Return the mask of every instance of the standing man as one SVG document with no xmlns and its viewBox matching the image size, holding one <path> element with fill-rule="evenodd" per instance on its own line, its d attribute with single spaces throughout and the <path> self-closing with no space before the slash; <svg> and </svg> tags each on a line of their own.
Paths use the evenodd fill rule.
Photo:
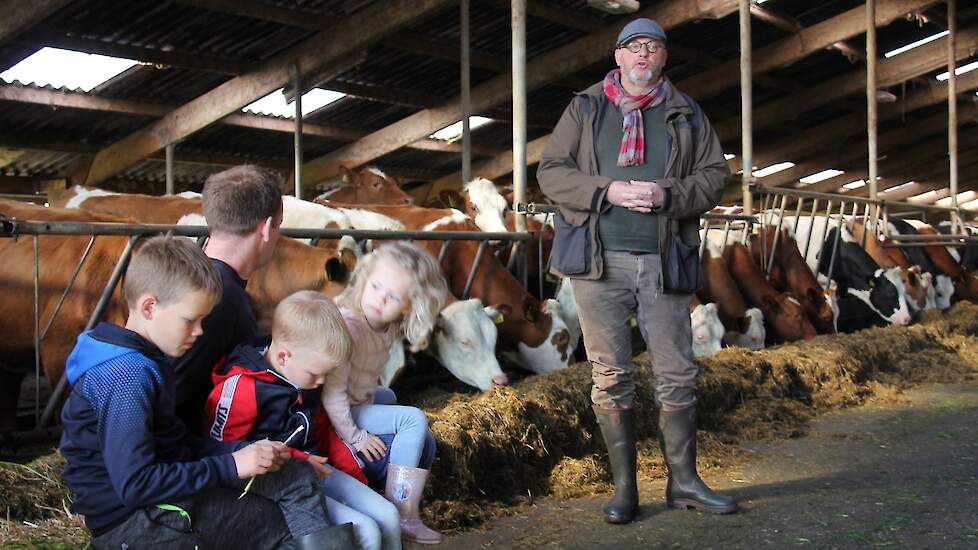
<svg viewBox="0 0 978 550">
<path fill-rule="evenodd" d="M 274 172 L 254 165 L 240 165 L 212 175 L 205 182 L 202 196 L 203 210 L 210 232 L 204 251 L 220 274 L 224 286 L 221 299 L 202 323 L 203 333 L 186 353 L 176 360 L 175 367 L 177 382 L 177 414 L 194 434 L 204 431 L 206 400 L 212 388 L 211 373 L 216 363 L 241 343 L 255 343 L 259 336 L 256 320 L 249 297 L 245 290 L 248 277 L 271 260 L 279 237 L 283 218 L 282 181 Z"/>
<path fill-rule="evenodd" d="M 694 389 L 699 367 L 693 362 L 689 310 L 691 290 L 663 277 L 663 271 L 681 260 L 675 249 L 695 250 L 700 215 L 717 205 L 729 171 L 717 137 L 698 104 L 674 88 L 662 72 L 667 60 L 666 34 L 657 22 L 643 18 L 628 23 L 618 36 L 613 55 L 618 66 L 600 82 L 578 94 L 564 111 L 541 158 L 537 176 L 542 190 L 559 206 L 551 266 L 556 275 L 572 277 L 572 287 L 579 307 L 586 351 L 592 366 L 592 405 L 608 451 L 615 485 L 615 494 L 604 510 L 608 523 L 629 523 L 638 514 L 633 370 L 629 319 L 634 313 L 653 362 L 655 400 L 659 408 L 659 436 L 669 473 L 666 497 L 668 506 L 729 514 L 738 508 L 733 498 L 715 493 L 699 477 L 696 470 L 696 398 Z"/>
</svg>

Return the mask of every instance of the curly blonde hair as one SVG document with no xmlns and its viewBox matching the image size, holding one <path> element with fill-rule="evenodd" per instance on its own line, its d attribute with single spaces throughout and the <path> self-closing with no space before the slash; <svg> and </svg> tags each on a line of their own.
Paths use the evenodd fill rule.
<svg viewBox="0 0 978 550">
<path fill-rule="evenodd" d="M 401 267 L 411 278 L 409 289 L 410 308 L 399 323 L 398 330 L 403 337 L 408 340 L 412 353 L 428 347 L 428 339 L 448 295 L 448 287 L 438 262 L 428 253 L 414 244 L 403 241 L 394 241 L 380 246 L 359 260 L 347 287 L 335 300 L 338 305 L 362 313 L 361 300 L 366 282 L 379 258 L 384 257 Z"/>
</svg>

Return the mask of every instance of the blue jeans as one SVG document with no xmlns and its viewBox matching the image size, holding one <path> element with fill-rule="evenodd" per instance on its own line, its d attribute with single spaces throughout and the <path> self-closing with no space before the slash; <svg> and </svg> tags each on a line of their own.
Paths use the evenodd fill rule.
<svg viewBox="0 0 978 550">
<path fill-rule="evenodd" d="M 390 433 L 381 431 L 376 432 L 368 427 L 360 424 L 354 417 L 360 427 L 373 433 L 383 440 L 388 450 L 387 454 L 382 458 L 372 462 L 368 461 L 362 453 L 358 453 L 359 458 L 365 465 L 363 470 L 370 483 L 371 488 L 383 493 L 387 474 L 387 468 L 390 463 L 425 469 L 430 469 L 434 461 L 436 450 L 436 443 L 433 434 L 427 430 L 427 419 L 424 420 L 423 441 L 421 447 L 419 458 L 413 463 L 400 462 L 392 458 L 396 439 L 399 447 L 405 443 L 402 439 L 403 433 L 395 432 Z M 374 407 L 397 405 L 396 394 L 388 388 L 379 387 L 374 398 Z M 412 407 L 404 407 L 396 406 L 390 408 L 403 409 L 412 409 L 421 413 L 423 418 L 424 413 Z M 418 445 L 417 439 L 413 439 L 414 445 Z"/>
<path fill-rule="evenodd" d="M 331 523 L 337 525 L 352 523 L 358 546 L 361 550 L 401 550 L 400 516 L 397 510 L 392 503 L 363 483 L 347 474 L 334 468 L 333 474 L 319 479 L 320 485 L 326 497 L 328 517 Z"/>
</svg>

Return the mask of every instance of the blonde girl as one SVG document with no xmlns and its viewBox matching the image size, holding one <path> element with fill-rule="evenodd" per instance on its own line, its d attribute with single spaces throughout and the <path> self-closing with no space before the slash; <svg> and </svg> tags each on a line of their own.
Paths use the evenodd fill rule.
<svg viewBox="0 0 978 550">
<path fill-rule="evenodd" d="M 437 262 L 425 251 L 410 243 L 398 241 L 382 245 L 361 259 L 347 288 L 336 299 L 350 334 L 353 347 L 351 359 L 330 373 L 323 388 L 323 404 L 337 434 L 357 452 L 358 459 L 365 461 L 364 470 L 373 483 L 383 482 L 385 496 L 399 510 L 402 538 L 412 542 L 435 544 L 441 541 L 441 535 L 423 524 L 419 515 L 419 505 L 434 454 L 434 439 L 428 430 L 426 415 L 417 408 L 397 405 L 393 393 L 379 386 L 380 374 L 395 340 L 404 337 L 415 351 L 424 348 L 448 293 L 447 285 Z M 380 472 L 377 466 L 386 462 L 388 466 Z"/>
</svg>

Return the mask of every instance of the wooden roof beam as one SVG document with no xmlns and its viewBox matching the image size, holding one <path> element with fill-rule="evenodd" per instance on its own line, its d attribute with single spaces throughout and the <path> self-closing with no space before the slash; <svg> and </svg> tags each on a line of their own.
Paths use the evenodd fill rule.
<svg viewBox="0 0 978 550">
<path fill-rule="evenodd" d="M 34 27 L 56 12 L 70 4 L 73 0 L 34 0 L 27 2 L 20 0 L 0 0 L 0 13 L 4 14 L 0 21 L 0 45 L 6 44 L 13 39 Z"/>
<path fill-rule="evenodd" d="M 316 73 L 326 66 L 340 62 L 397 29 L 450 4 L 454 0 L 391 0 L 386 2 L 373 4 L 348 18 L 261 64 L 260 68 L 237 77 L 198 97 L 155 122 L 100 151 L 90 166 L 79 165 L 74 179 L 95 186 L 170 143 L 175 143 L 240 109 L 249 103 L 279 88 L 290 79 L 290 67 L 297 64 L 302 74 Z"/>
<path fill-rule="evenodd" d="M 792 63 L 814 52 L 831 46 L 838 41 L 866 32 L 865 7 L 861 6 L 806 28 L 791 36 L 756 50 L 752 53 L 754 74 L 758 75 Z M 699 101 L 716 95 L 739 82 L 739 59 L 732 59 L 721 65 L 680 82 L 676 86 Z M 880 4 L 876 10 L 876 26 L 883 26 L 910 12 L 918 11 L 938 2 L 935 0 L 892 0 Z"/>
<path fill-rule="evenodd" d="M 372 133 L 359 141 L 306 163 L 304 177 L 307 182 L 314 183 L 330 179 L 337 175 L 341 166 L 353 167 L 362 165 L 459 120 L 461 113 L 460 102 L 456 98 L 435 109 L 427 109 Z M 616 23 L 607 26 L 576 41 L 528 60 L 527 65 L 527 90 L 531 91 L 610 57 L 610 46 L 620 30 L 620 25 Z M 639 11 L 635 17 L 651 17 L 667 29 L 710 13 L 735 11 L 738 2 L 731 0 L 682 0 L 659 5 Z M 511 76 L 507 74 L 490 79 L 472 89 L 472 109 L 477 113 L 508 101 L 511 96 Z"/>
<path fill-rule="evenodd" d="M 817 108 L 834 100 L 860 92 L 865 89 L 865 74 L 860 69 L 829 80 L 792 96 L 776 100 L 755 108 L 753 114 L 753 126 L 755 131 L 777 124 L 783 124 L 794 119 L 801 112 Z M 878 87 L 887 87 L 942 67 L 947 63 L 947 43 L 945 37 L 898 56 L 880 61 L 877 66 Z M 959 31 L 956 41 L 956 58 L 960 60 L 971 56 L 978 48 L 978 24 Z M 722 142 L 728 142 L 739 138 L 741 121 L 739 116 L 718 122 L 714 126 Z"/>
<path fill-rule="evenodd" d="M 67 92 L 12 85 L 0 84 L 0 101 L 9 101 L 22 103 L 154 117 L 163 117 L 177 108 L 176 106 L 137 102 L 129 100 L 106 98 L 79 92 Z M 294 134 L 294 121 L 287 119 L 239 112 L 227 116 L 219 121 L 223 124 L 254 129 Z M 366 135 L 365 131 L 350 128 L 319 125 L 305 122 L 303 126 L 303 135 L 322 137 L 343 141 L 354 141 Z M 447 143 L 425 138 L 408 145 L 409 148 L 446 152 L 461 152 L 461 146 L 456 143 Z M 498 150 L 491 148 L 483 148 L 476 146 L 474 153 L 489 156 L 498 154 Z"/>
<path fill-rule="evenodd" d="M 865 131 L 865 118 L 856 118 L 848 114 L 796 133 L 789 140 L 779 140 L 776 145 L 769 147 L 760 146 L 755 155 L 755 163 L 759 166 L 764 166 L 785 160 L 791 160 L 817 149 L 820 145 L 838 141 L 844 138 Z M 947 101 L 947 86 L 945 82 L 939 82 L 924 89 L 911 91 L 907 96 L 896 103 L 881 105 L 878 118 L 880 122 L 891 120 L 921 108 Z M 978 89 L 978 71 L 959 76 L 957 80 L 958 96 L 971 95 L 971 91 Z M 737 172 L 743 168 L 741 156 L 729 161 L 731 172 Z"/>
</svg>

